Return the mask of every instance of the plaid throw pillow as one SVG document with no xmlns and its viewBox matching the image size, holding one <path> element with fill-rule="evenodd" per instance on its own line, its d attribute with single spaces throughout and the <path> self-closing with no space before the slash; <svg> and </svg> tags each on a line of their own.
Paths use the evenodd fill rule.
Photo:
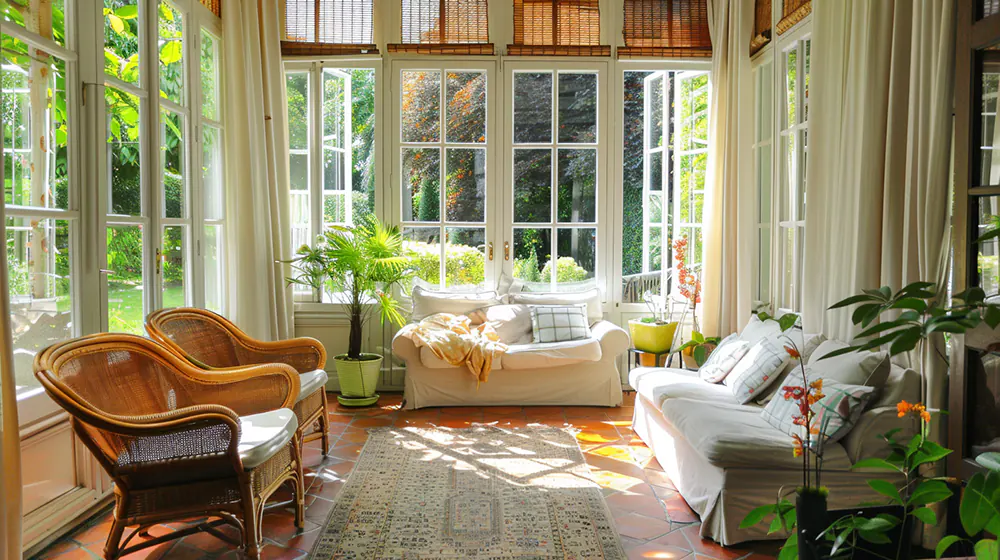
<svg viewBox="0 0 1000 560">
<path fill-rule="evenodd" d="M 724 381 L 726 386 L 730 387 L 734 396 L 742 404 L 746 404 L 766 389 L 778 376 L 781 370 L 790 358 L 788 352 L 782 347 L 768 339 L 762 339 L 747 350 L 745 354 L 732 369 Z"/>
<path fill-rule="evenodd" d="M 587 315 L 587 303 L 569 305 L 529 305 L 534 343 L 543 343 L 569 341 L 590 338 L 591 332 Z"/>
<path fill-rule="evenodd" d="M 750 347 L 750 343 L 743 341 L 734 333 L 722 340 L 699 370 L 699 377 L 707 382 L 716 383 L 722 382 L 745 354 Z"/>
<path fill-rule="evenodd" d="M 848 385 L 824 379 L 823 392 L 825 396 L 812 406 L 815 415 L 814 423 L 825 437 L 824 444 L 837 442 L 850 432 L 874 394 L 874 388 L 860 385 Z M 793 417 L 799 414 L 797 403 L 794 399 L 785 400 L 779 391 L 762 411 L 762 418 L 775 428 L 789 435 L 803 435 L 803 427 L 794 424 Z M 790 375 L 786 380 L 787 385 L 799 385 L 802 381 L 793 382 L 794 375 Z M 806 366 L 807 376 L 810 369 Z"/>
</svg>

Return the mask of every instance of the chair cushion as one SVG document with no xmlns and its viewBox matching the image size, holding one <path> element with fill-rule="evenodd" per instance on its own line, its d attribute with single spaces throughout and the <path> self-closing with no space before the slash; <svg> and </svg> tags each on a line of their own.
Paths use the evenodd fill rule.
<svg viewBox="0 0 1000 560">
<path fill-rule="evenodd" d="M 510 345 L 507 352 L 502 356 L 503 369 L 512 370 L 523 369 L 548 368 L 576 364 L 576 363 L 601 361 L 602 351 L 600 343 L 595 337 L 577 340 L 551 343 L 537 343 Z"/>
<path fill-rule="evenodd" d="M 746 468 L 755 469 L 778 468 L 796 470 L 801 468 L 802 459 L 793 456 L 794 442 L 789 435 L 769 425 L 762 417 L 760 407 L 734 404 L 714 404 L 708 407 L 703 401 L 679 398 L 667 400 L 662 409 L 665 418 L 695 450 L 715 466 L 721 468 Z M 850 465 L 850 461 L 842 445 L 835 443 L 825 447 L 824 469 L 847 469 Z"/>
<path fill-rule="evenodd" d="M 295 434 L 298 427 L 298 422 L 295 415 L 291 410 L 283 408 L 276 410 L 240 417 L 240 438 L 238 446 L 238 451 L 245 470 L 250 470 L 260 465 L 275 455 L 279 450 L 290 442 Z"/>
<path fill-rule="evenodd" d="M 320 388 L 324 388 L 328 380 L 328 374 L 323 370 L 320 369 L 300 374 L 300 392 L 296 402 L 300 402 Z"/>
<path fill-rule="evenodd" d="M 658 409 L 662 408 L 668 399 L 685 398 L 699 400 L 703 402 L 736 404 L 732 391 L 725 385 L 710 383 L 701 379 L 698 372 L 671 368 L 651 368 L 642 367 L 632 369 L 629 374 L 630 386 L 634 388 L 640 396 L 644 398 Z"/>
<path fill-rule="evenodd" d="M 602 297 L 600 290 L 596 288 L 580 292 L 525 292 L 508 294 L 509 303 L 515 304 L 538 305 L 569 305 L 581 303 L 587 304 L 587 313 L 591 324 L 603 319 Z"/>
</svg>

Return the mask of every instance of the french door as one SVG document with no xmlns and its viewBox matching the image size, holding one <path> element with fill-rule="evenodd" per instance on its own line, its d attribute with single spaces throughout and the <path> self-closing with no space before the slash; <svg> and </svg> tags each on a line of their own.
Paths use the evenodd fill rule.
<svg viewBox="0 0 1000 560">
<path fill-rule="evenodd" d="M 607 273 L 601 271 L 610 264 L 604 240 L 610 199 L 606 190 L 607 156 L 606 109 L 607 63 L 517 62 L 505 62 L 505 135 L 503 195 L 503 267 L 507 274 L 524 282 L 526 289 L 537 291 L 577 291 L 599 286 L 606 296 Z"/>
<path fill-rule="evenodd" d="M 393 218 L 407 239 L 406 248 L 416 267 L 415 283 L 432 289 L 471 290 L 494 285 L 498 274 L 495 244 L 497 207 L 494 181 L 497 137 L 495 123 L 495 62 L 435 61 L 396 61 L 392 63 L 391 91 L 393 95 L 392 152 L 392 170 L 391 184 Z"/>
</svg>

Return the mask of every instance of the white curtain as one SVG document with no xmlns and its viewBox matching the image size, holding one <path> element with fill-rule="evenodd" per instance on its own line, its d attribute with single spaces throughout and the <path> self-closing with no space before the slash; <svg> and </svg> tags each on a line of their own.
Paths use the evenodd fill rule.
<svg viewBox="0 0 1000 560">
<path fill-rule="evenodd" d="M 754 91 L 749 56 L 749 49 L 754 13 L 754 0 L 708 0 L 708 13 L 713 52 L 710 97 L 708 174 L 704 215 L 704 244 L 702 329 L 706 334 L 724 336 L 739 330 L 746 322 L 751 312 L 755 225 L 755 186 L 752 175 L 752 154 L 749 148 L 753 142 Z"/>
<path fill-rule="evenodd" d="M 9 276 L 6 243 L 0 246 L 0 327 L 3 331 L 0 335 L 0 471 L 2 478 L 0 485 L 0 552 L 3 558 L 21 558 L 22 485 L 21 476 L 20 441 L 13 359 L 12 327 L 10 321 Z M 4 205 L 0 203 L 0 223 L 6 223 L 6 215 Z M 0 168 L 4 158 L 0 153 Z"/>
<path fill-rule="evenodd" d="M 291 258 L 288 206 L 289 174 L 287 159 L 288 146 L 285 92 L 280 47 L 280 12 L 278 0 L 223 1 L 223 31 L 226 50 L 224 68 L 226 127 L 226 173 L 229 232 L 227 245 L 230 279 L 227 299 L 229 314 L 234 322 L 252 335 L 264 339 L 281 339 L 293 336 L 291 291 L 286 285 L 289 266 L 278 262 Z"/>
<path fill-rule="evenodd" d="M 891 1 L 846 0 L 834 2 L 814 2 L 810 126 L 803 320 L 805 330 L 849 341 L 856 331 L 850 321 L 850 310 L 828 311 L 830 304 L 864 289 L 887 285 L 895 289 L 918 280 L 934 281 L 941 287 L 946 282 L 949 226 L 949 172 L 952 132 L 954 0 L 905 0 Z M 947 367 L 935 351 L 929 351 L 921 369 L 925 380 L 924 399 L 930 407 L 945 406 Z"/>
</svg>

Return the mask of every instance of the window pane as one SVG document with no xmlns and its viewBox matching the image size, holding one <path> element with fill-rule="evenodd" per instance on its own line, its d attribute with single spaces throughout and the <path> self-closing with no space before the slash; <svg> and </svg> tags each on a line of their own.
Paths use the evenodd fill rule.
<svg viewBox="0 0 1000 560">
<path fill-rule="evenodd" d="M 401 133 L 403 142 L 436 142 L 440 140 L 440 105 L 441 71 L 403 71 L 402 76 L 402 128 Z"/>
<path fill-rule="evenodd" d="M 446 250 L 446 287 L 453 288 L 473 288 L 485 284 L 485 228 L 446 228 L 447 243 Z"/>
<path fill-rule="evenodd" d="M 304 72 L 286 73 L 286 92 L 288 108 L 289 146 L 291 150 L 306 150 L 309 146 L 309 78 L 309 74 Z"/>
<path fill-rule="evenodd" d="M 217 40 L 213 35 L 202 29 L 201 62 L 202 110 L 202 115 L 206 118 L 219 121 L 218 106 L 218 98 L 220 94 L 218 79 L 218 61 Z"/>
<path fill-rule="evenodd" d="M 345 161 L 346 153 L 344 149 L 325 146 L 323 148 L 323 190 L 328 193 L 334 191 L 345 191 Z"/>
<path fill-rule="evenodd" d="M 557 250 L 556 283 L 561 284 L 579 284 L 595 278 L 596 252 L 596 228 L 559 228 L 557 235 L 558 243 Z M 546 264 L 546 268 L 551 268 L 551 261 Z M 543 276 L 547 276 L 544 269 Z"/>
<path fill-rule="evenodd" d="M 664 232 L 662 227 L 650 227 L 647 239 L 648 245 L 648 263 L 647 267 L 649 272 L 657 272 L 661 270 L 663 248 L 665 241 L 662 237 Z M 646 289 L 655 289 L 652 286 Z M 657 274 L 656 279 L 660 278 Z M 644 289 L 640 294 L 645 292 Z M 656 289 L 659 289 L 657 284 Z"/>
<path fill-rule="evenodd" d="M 977 244 L 970 244 L 970 249 L 977 252 L 977 269 L 979 280 L 978 285 L 989 295 L 997 294 L 1000 289 L 1000 264 L 997 259 L 1000 254 L 1000 241 L 996 238 Z M 990 231 L 1000 228 L 1000 197 L 992 196 L 977 198 L 978 213 L 977 220 L 978 227 L 976 233 L 977 238 Z"/>
<path fill-rule="evenodd" d="M 514 236 L 514 258 L 513 271 L 514 277 L 529 283 L 544 283 L 544 287 L 548 288 L 551 281 L 551 266 L 547 266 L 552 254 L 550 229 L 515 228 L 513 232 Z M 535 291 L 539 291 L 539 287 L 535 286 Z"/>
<path fill-rule="evenodd" d="M 514 111 L 513 134 L 515 143 L 547 143 L 551 141 L 552 117 L 552 74 L 547 72 L 543 73 L 526 73 L 516 72 L 514 76 L 513 95 Z"/>
<path fill-rule="evenodd" d="M 223 309 L 223 291 L 224 281 L 223 270 L 225 263 L 223 256 L 223 225 L 206 225 L 204 229 L 204 250 L 203 248 L 205 279 L 205 305 L 207 309 L 221 313 Z"/>
<path fill-rule="evenodd" d="M 758 243 L 759 258 L 758 261 L 758 281 L 757 300 L 766 303 L 770 303 L 771 244 L 770 227 L 760 229 Z"/>
<path fill-rule="evenodd" d="M 351 211 L 354 224 L 362 217 L 375 212 L 375 182 L 376 178 L 375 151 L 376 109 L 375 104 L 375 70 L 368 68 L 350 69 L 352 101 L 351 111 L 352 131 L 351 177 L 352 191 Z"/>
<path fill-rule="evenodd" d="M 772 180 L 771 169 L 771 145 L 767 144 L 759 148 L 757 154 L 757 173 L 759 200 L 758 217 L 758 222 L 764 224 L 770 223 L 771 217 Z"/>
<path fill-rule="evenodd" d="M 403 148 L 402 153 L 402 182 L 403 209 L 402 216 L 404 221 L 414 221 L 435 222 L 440 220 L 440 207 L 441 203 L 440 186 L 440 148 Z"/>
<path fill-rule="evenodd" d="M 702 223 L 702 210 L 703 194 L 705 187 L 705 178 L 707 163 L 707 151 L 696 154 L 679 156 L 679 166 L 680 176 L 678 180 L 681 196 L 681 221 L 691 223 Z"/>
<path fill-rule="evenodd" d="M 330 69 L 324 69 L 322 82 L 323 126 L 323 143 L 325 147 L 340 148 L 345 148 L 345 98 L 348 78 L 342 72 Z"/>
<path fill-rule="evenodd" d="M 782 135 L 781 139 L 783 152 L 782 156 L 783 170 L 782 168 L 783 180 L 783 187 L 781 190 L 781 199 L 779 217 L 781 221 L 793 220 L 797 218 L 792 214 L 793 206 L 792 194 L 797 191 L 797 180 L 794 136 L 788 135 Z"/>
<path fill-rule="evenodd" d="M 997 126 L 998 98 L 1000 94 L 1000 65 L 983 61 L 984 71 L 981 76 L 982 114 L 982 134 L 980 142 L 981 150 L 981 169 L 979 181 L 979 185 L 1000 185 L 1000 157 L 994 157 L 994 151 L 1000 150 L 1000 142 L 998 138 L 1000 130 Z"/>
<path fill-rule="evenodd" d="M 797 123 L 796 116 L 796 107 L 797 99 L 796 94 L 797 80 L 796 76 L 797 72 L 797 49 L 793 48 L 786 53 L 785 61 L 786 65 L 785 72 L 786 103 L 787 107 L 786 120 L 784 127 L 785 129 Z"/>
<path fill-rule="evenodd" d="M 804 103 L 803 112 L 803 122 L 808 121 L 809 111 L 809 90 L 811 55 L 811 40 L 805 40 L 805 51 L 803 63 L 804 69 L 804 82 L 802 86 L 803 88 Z"/>
<path fill-rule="evenodd" d="M 222 143 L 221 131 L 216 127 L 209 125 L 204 125 L 203 132 L 203 160 L 202 164 L 204 215 L 205 219 L 212 220 L 223 219 L 225 214 L 222 175 L 222 159 L 221 155 Z"/>
<path fill-rule="evenodd" d="M 653 165 L 650 154 L 662 159 L 658 151 L 651 154 L 646 150 L 645 138 L 652 128 L 647 109 L 655 95 L 653 89 L 647 85 L 654 81 L 662 86 L 662 77 L 657 80 L 650 80 L 651 72 L 625 71 L 623 81 L 623 103 L 622 191 L 623 200 L 622 221 L 622 297 L 624 303 L 636 303 L 641 301 L 641 295 L 647 290 L 659 291 L 659 274 L 648 274 L 649 251 L 654 247 L 644 232 L 644 214 L 650 210 L 644 202 L 644 182 L 651 179 L 645 168 L 649 159 L 649 166 Z"/>
<path fill-rule="evenodd" d="M 107 228 L 107 266 L 112 272 L 108 277 L 108 321 L 110 332 L 125 332 L 140 335 L 144 335 L 143 272 L 143 225 L 114 225 Z"/>
<path fill-rule="evenodd" d="M 348 213 L 346 195 L 343 193 L 335 194 L 324 194 L 324 208 L 323 212 L 324 218 L 324 227 L 328 228 L 334 225 L 346 225 Z"/>
<path fill-rule="evenodd" d="M 6 232 L 11 322 L 14 351 L 15 381 L 19 392 L 24 389 L 39 386 L 33 375 L 32 361 L 37 353 L 51 344 L 74 337 L 73 324 L 71 278 L 70 231 L 69 222 L 62 220 L 23 218 L 7 218 Z"/>
<path fill-rule="evenodd" d="M 593 149 L 559 149 L 558 154 L 558 222 L 596 222 L 596 193 L 597 151 Z"/>
<path fill-rule="evenodd" d="M 402 233 L 405 238 L 404 247 L 407 255 L 410 259 L 410 264 L 414 269 L 414 277 L 435 288 L 440 286 L 441 247 L 440 242 L 440 227 L 417 227 L 415 228 L 403 228 Z"/>
<path fill-rule="evenodd" d="M 5 196 L 6 204 L 65 209 L 69 207 L 68 144 L 68 117 L 65 87 L 65 63 L 61 60 L 36 53 L 36 58 L 28 58 L 28 45 L 8 36 L 4 36 L 3 64 L 0 73 L 2 81 L 2 104 Z"/>
<path fill-rule="evenodd" d="M 678 92 L 677 121 L 677 149 L 684 151 L 707 150 L 708 126 L 708 73 L 684 73 L 677 81 Z"/>
<path fill-rule="evenodd" d="M 183 27 L 182 14 L 167 2 L 160 1 L 158 11 L 158 36 L 160 91 L 161 96 L 179 104 L 184 104 L 183 88 L 184 84 L 183 66 L 183 52 L 182 41 Z"/>
<path fill-rule="evenodd" d="M 514 199 L 513 210 L 515 223 L 551 222 L 551 210 L 552 152 L 548 149 L 515 149 L 513 158 L 514 168 Z"/>
<path fill-rule="evenodd" d="M 143 214 L 141 179 L 141 153 L 139 137 L 140 127 L 139 115 L 141 108 L 141 101 L 137 96 L 111 87 L 105 87 L 108 129 L 107 136 L 108 162 L 108 183 L 111 187 L 110 206 L 110 213 L 137 216 Z"/>
<path fill-rule="evenodd" d="M 447 220 L 453 222 L 485 222 L 486 174 L 486 149 L 466 149 L 448 148 L 446 152 L 446 194 L 445 199 Z"/>
<path fill-rule="evenodd" d="M 454 143 L 481 143 L 486 141 L 486 72 L 447 72 L 447 132 L 446 141 Z"/>
<path fill-rule="evenodd" d="M 187 226 L 169 226 L 163 228 L 162 253 L 162 286 L 163 292 L 162 303 L 164 308 L 183 307 L 189 303 L 186 294 L 187 279 L 186 272 L 187 257 L 185 248 L 187 244 Z"/>
<path fill-rule="evenodd" d="M 648 148 L 654 148 L 663 146 L 664 137 L 663 133 L 664 123 L 664 101 L 665 95 L 664 88 L 666 80 L 666 75 L 661 75 L 648 81 L 649 111 L 650 116 L 646 125 L 648 133 Z"/>
<path fill-rule="evenodd" d="M 564 143 L 596 143 L 597 129 L 597 73 L 559 73 L 559 128 L 558 141 Z"/>
<path fill-rule="evenodd" d="M 104 47 L 105 73 L 129 83 L 140 84 L 139 51 L 140 22 L 138 16 L 138 0 L 104 0 Z"/>
<path fill-rule="evenodd" d="M 795 279 L 794 256 L 795 232 L 795 227 L 790 228 L 779 228 L 782 236 L 780 241 L 782 257 L 781 268 L 782 284 L 779 305 L 782 309 L 789 309 L 794 310 L 794 303 L 793 296 L 796 284 Z"/>
<path fill-rule="evenodd" d="M 161 109 L 161 157 L 163 165 L 163 213 L 166 218 L 182 218 L 187 216 L 187 182 L 183 167 L 184 161 L 185 145 L 183 136 L 184 122 L 183 116 Z"/>
</svg>

